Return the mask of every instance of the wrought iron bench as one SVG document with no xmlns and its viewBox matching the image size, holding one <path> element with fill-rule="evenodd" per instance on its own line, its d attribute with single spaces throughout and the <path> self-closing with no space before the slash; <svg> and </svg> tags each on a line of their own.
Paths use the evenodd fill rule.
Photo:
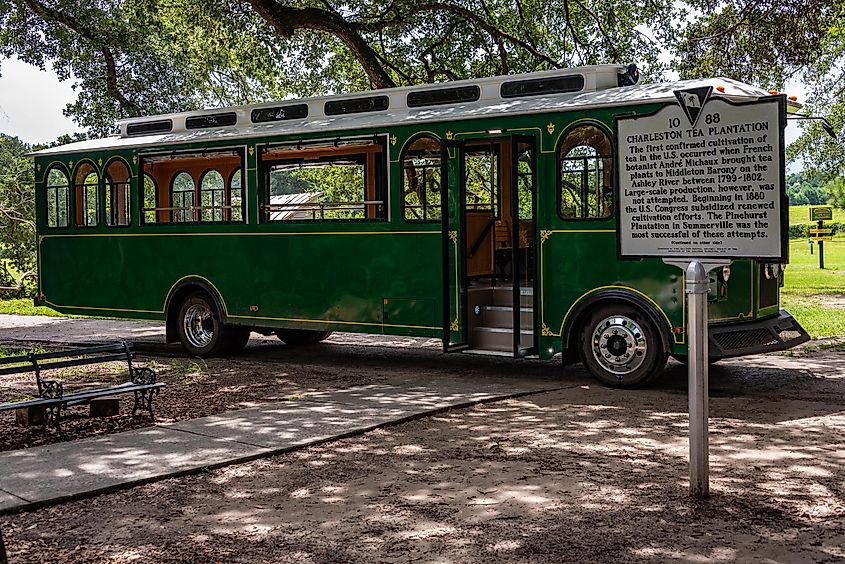
<svg viewBox="0 0 845 564">
<path fill-rule="evenodd" d="M 129 393 L 134 395 L 133 415 L 140 409 L 146 410 L 153 419 L 153 398 L 165 384 L 156 382 L 156 374 L 152 369 L 144 367 L 133 367 L 132 362 L 135 356 L 129 344 L 124 341 L 116 344 L 72 349 L 54 352 L 36 353 L 0 359 L 0 376 L 33 372 L 36 380 L 38 395 L 36 399 L 25 400 L 0 404 L 0 412 L 25 408 L 45 408 L 44 426 L 51 425 L 61 433 L 62 409 L 72 406 L 89 404 L 94 399 Z M 69 367 L 98 364 L 113 361 L 126 361 L 128 380 L 124 383 L 108 387 L 84 390 L 69 394 L 65 393 L 63 383 L 57 380 L 48 380 L 43 377 L 44 371 Z"/>
</svg>

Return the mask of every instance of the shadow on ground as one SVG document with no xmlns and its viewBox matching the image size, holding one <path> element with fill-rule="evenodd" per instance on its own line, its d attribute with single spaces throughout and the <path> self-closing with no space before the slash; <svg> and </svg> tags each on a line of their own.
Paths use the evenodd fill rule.
<svg viewBox="0 0 845 564">
<path fill-rule="evenodd" d="M 0 520 L 13 561 L 37 560 L 45 553 L 65 562 L 148 560 L 160 562 L 230 561 L 235 562 L 410 562 L 714 561 L 831 562 L 845 559 L 845 372 L 842 354 L 818 354 L 807 358 L 759 357 L 724 362 L 713 369 L 711 410 L 712 500 L 695 502 L 687 496 L 685 368 L 672 363 L 656 388 L 634 392 L 596 387 L 577 366 L 560 377 L 568 389 L 451 412 L 315 447 L 194 476 L 170 480 Z M 433 350 L 398 351 L 382 347 L 344 347 L 328 344 L 317 354 L 274 346 L 253 347 L 246 358 L 266 364 L 289 363 L 304 370 L 388 374 L 391 378 L 444 377 L 465 379 L 552 378 L 559 365 L 529 361 L 493 360 L 464 356 L 445 358 Z M 59 478 L 44 487 L 61 487 Z"/>
</svg>

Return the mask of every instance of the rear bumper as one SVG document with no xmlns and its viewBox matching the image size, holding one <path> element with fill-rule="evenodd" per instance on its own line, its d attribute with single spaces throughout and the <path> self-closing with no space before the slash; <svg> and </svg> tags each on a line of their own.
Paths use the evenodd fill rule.
<svg viewBox="0 0 845 564">
<path fill-rule="evenodd" d="M 797 346 L 810 340 L 810 336 L 790 314 L 784 310 L 780 310 L 779 316 L 753 322 L 709 327 L 709 356 L 714 359 L 740 356 L 785 350 Z"/>
</svg>

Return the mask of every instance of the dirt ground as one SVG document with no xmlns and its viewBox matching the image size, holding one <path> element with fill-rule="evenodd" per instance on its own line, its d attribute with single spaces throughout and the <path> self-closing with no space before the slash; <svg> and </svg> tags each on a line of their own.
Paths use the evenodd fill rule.
<svg viewBox="0 0 845 564">
<path fill-rule="evenodd" d="M 263 403 L 298 399 L 315 390 L 324 390 L 383 382 L 389 375 L 378 370 L 382 367 L 380 347 L 389 347 L 394 352 L 412 347 L 439 351 L 440 341 L 346 334 L 335 334 L 325 345 L 290 348 L 275 339 L 253 339 L 246 354 L 233 358 L 202 359 L 185 357 L 178 346 L 162 347 L 167 354 L 138 354 L 137 365 L 151 367 L 157 372 L 157 380 L 168 385 L 154 400 L 155 422 L 170 422 L 255 406 Z M 145 427 L 155 423 L 144 413 L 132 416 L 133 397 L 128 394 L 120 396 L 120 416 L 89 420 L 87 406 L 72 407 L 64 413 L 63 436 L 39 426 L 23 427 L 17 424 L 14 411 L 0 412 L 0 452 Z M 44 378 L 62 380 L 66 393 L 125 382 L 128 377 L 125 361 L 105 365 L 77 367 L 47 372 Z M 31 373 L 0 377 L 0 403 L 37 396 L 35 379 Z M 365 363 L 360 370 L 348 370 L 342 366 L 349 354 Z M 412 367 L 397 368 L 390 371 L 390 376 L 413 376 Z M 449 366 L 429 366 L 434 373 L 449 374 Z M 4 347 L 7 352 L 27 352 L 18 345 Z M 315 362 L 315 351 L 323 358 Z M 330 362 L 338 355 L 339 363 Z"/>
<path fill-rule="evenodd" d="M 560 377 L 558 365 L 529 361 L 495 360 L 464 355 L 444 359 L 435 346 L 412 349 L 330 344 L 317 355 L 274 347 L 254 349 L 246 358 L 211 367 L 209 379 L 222 380 L 224 369 L 236 374 L 254 371 L 268 379 L 265 393 L 279 397 L 308 392 L 309 386 L 344 386 L 419 372 L 464 378 L 555 378 L 566 389 L 441 414 L 295 452 L 0 519 L 11 562 L 452 562 L 690 561 L 845 562 L 845 353 L 817 346 L 800 355 L 754 357 L 717 364 L 711 371 L 711 500 L 694 502 L 687 495 L 687 402 L 684 367 L 672 363 L 658 386 L 642 391 L 611 390 L 594 384 L 578 366 Z M 237 387 L 233 375 L 231 405 L 251 402 L 255 398 Z"/>
</svg>

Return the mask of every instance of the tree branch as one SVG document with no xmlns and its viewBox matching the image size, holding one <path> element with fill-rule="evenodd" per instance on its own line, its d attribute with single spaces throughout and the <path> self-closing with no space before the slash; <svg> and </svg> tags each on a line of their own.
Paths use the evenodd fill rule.
<svg viewBox="0 0 845 564">
<path fill-rule="evenodd" d="M 360 63 L 374 88 L 387 88 L 397 86 L 393 80 L 384 69 L 377 55 L 353 24 L 349 22 L 336 12 L 313 7 L 297 8 L 283 5 L 273 0 L 248 0 L 258 14 L 274 27 L 278 34 L 287 39 L 291 38 L 297 30 L 306 29 L 330 33 L 342 41 Z"/>
<path fill-rule="evenodd" d="M 120 106 L 123 111 L 130 117 L 135 117 L 143 114 L 137 104 L 127 98 L 119 89 L 117 77 L 117 68 L 114 56 L 110 48 L 99 39 L 100 35 L 84 27 L 75 17 L 45 5 L 35 0 L 23 0 L 31 10 L 45 21 L 57 23 L 69 29 L 90 42 L 96 51 L 102 55 L 106 69 L 105 75 L 107 92 Z"/>
<path fill-rule="evenodd" d="M 527 51 L 536 58 L 548 64 L 554 68 L 562 67 L 558 62 L 541 52 L 528 42 L 500 29 L 472 11 L 462 6 L 445 2 L 433 2 L 415 6 L 406 12 L 389 19 L 380 19 L 374 22 L 361 22 L 354 24 L 357 29 L 362 31 L 373 32 L 389 27 L 402 24 L 415 15 L 426 12 L 446 12 L 457 16 L 470 23 L 477 25 L 492 37 L 498 44 L 502 39 Z M 507 66 L 506 60 L 503 64 Z"/>
<path fill-rule="evenodd" d="M 617 59 L 618 51 L 615 44 L 605 30 L 599 17 L 580 0 L 575 0 L 576 3 L 594 20 L 599 31 L 604 38 L 614 59 Z M 617 60 L 616 62 L 621 62 Z"/>
</svg>

